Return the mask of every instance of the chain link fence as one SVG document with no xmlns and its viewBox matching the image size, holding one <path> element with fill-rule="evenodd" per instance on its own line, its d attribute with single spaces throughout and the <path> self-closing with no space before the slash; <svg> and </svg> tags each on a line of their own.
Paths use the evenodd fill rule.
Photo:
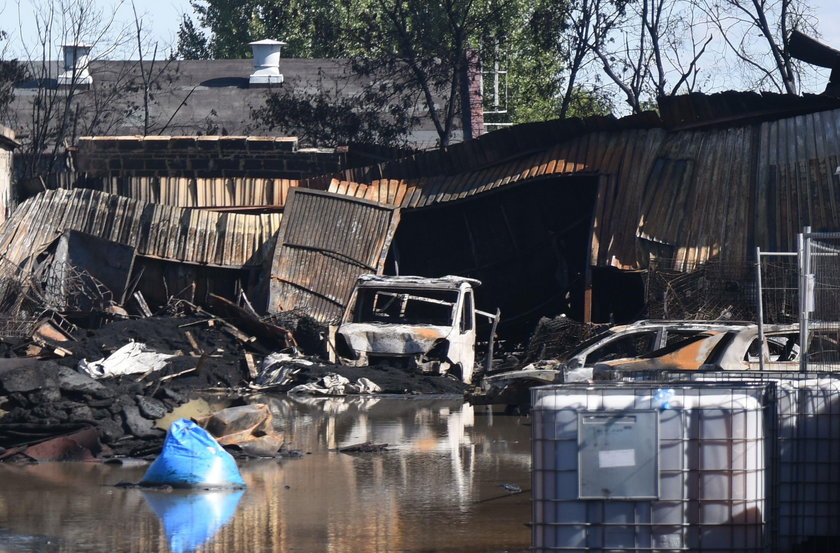
<svg viewBox="0 0 840 553">
<path fill-rule="evenodd" d="M 805 341 L 803 370 L 840 370 L 840 233 L 811 233 L 807 228 L 803 235 L 803 275 L 802 286 L 806 290 L 805 299 L 802 303 L 802 335 L 808 337 Z"/>
</svg>

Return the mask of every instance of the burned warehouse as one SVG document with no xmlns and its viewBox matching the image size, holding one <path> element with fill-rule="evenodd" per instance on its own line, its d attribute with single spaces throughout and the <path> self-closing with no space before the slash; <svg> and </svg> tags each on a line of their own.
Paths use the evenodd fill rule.
<svg viewBox="0 0 840 553">
<path fill-rule="evenodd" d="M 243 137 L 82 137 L 75 153 L 76 179 L 71 189 L 52 191 L 27 199 L 1 231 L 4 257 L 19 268 L 65 231 L 74 230 L 134 248 L 150 284 L 143 293 L 162 303 L 167 292 L 216 293 L 230 297 L 236 285 L 266 311 L 308 308 L 322 321 L 337 320 L 356 276 L 365 272 L 433 276 L 456 274 L 481 280 L 478 304 L 502 309 L 499 332 L 526 335 L 540 317 L 563 313 L 575 319 L 600 322 L 632 320 L 645 313 L 646 290 L 640 271 L 653 267 L 687 273 L 707 263 L 745 264 L 747 273 L 731 277 L 735 281 L 749 278 L 756 245 L 768 251 L 791 251 L 800 228 L 828 229 L 837 227 L 835 204 L 839 147 L 837 102 L 829 98 L 730 93 L 679 97 L 661 105 L 662 117 L 651 114 L 620 119 L 565 120 L 516 126 L 440 151 L 418 153 L 398 160 L 304 178 L 287 178 L 285 166 L 303 162 L 316 174 L 326 158 L 337 167 L 346 162 L 347 153 L 296 151 L 293 141 Z M 171 170 L 171 159 L 212 168 L 213 158 L 239 160 L 237 170 Z M 248 176 L 250 163 L 278 163 L 285 168 Z M 198 277 L 212 267 L 228 270 Z"/>
<path fill-rule="evenodd" d="M 656 112 L 523 123 L 485 133 L 481 112 L 468 103 L 452 145 L 426 149 L 436 133 L 426 113 L 405 144 L 324 146 L 255 126 L 249 113 L 274 86 L 298 93 L 319 84 L 356 94 L 343 60 L 290 60 L 279 74 L 279 41 L 253 42 L 255 60 L 174 60 L 161 66 L 169 85 L 143 99 L 137 65 L 104 60 L 87 65 L 85 44 L 65 44 L 66 64 L 52 64 L 48 89 L 58 94 L 78 87 L 75 136 L 27 150 L 39 137 L 0 129 L 0 457 L 0 538 L 26 550 L 44 536 L 74 534 L 57 551 L 97 542 L 73 528 L 41 529 L 27 513 L 44 508 L 25 487 L 67 494 L 60 519 L 102 518 L 115 528 L 129 510 L 138 528 L 108 538 L 115 551 L 398 551 L 523 551 L 529 534 L 532 551 L 691 551 L 710 553 L 827 553 L 836 549 L 840 508 L 840 301 L 840 98 L 737 92 L 661 97 Z M 92 123 L 104 85 L 129 80 L 128 111 L 107 111 L 108 131 Z M 37 78 L 18 87 L 18 117 L 46 87 Z M 51 461 L 88 461 L 79 473 Z M 815 45 L 799 44 L 803 60 Z M 813 62 L 840 66 L 834 56 Z"/>
</svg>

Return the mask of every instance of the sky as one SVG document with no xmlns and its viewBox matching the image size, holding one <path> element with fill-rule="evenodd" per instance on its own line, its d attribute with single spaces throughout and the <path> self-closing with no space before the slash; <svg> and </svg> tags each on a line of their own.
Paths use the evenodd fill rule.
<svg viewBox="0 0 840 553">
<path fill-rule="evenodd" d="M 34 12 L 39 9 L 44 12 L 44 7 L 72 1 L 73 0 L 0 0 L 0 28 L 9 33 L 7 58 L 27 58 L 25 45 L 35 44 L 37 35 Z M 177 42 L 177 30 L 183 13 L 193 13 L 188 0 L 134 0 L 139 15 L 148 34 L 146 39 L 148 43 L 156 42 L 163 51 L 159 57 Z M 821 41 L 840 50 L 840 0 L 806 0 L 814 10 Z M 103 12 L 111 12 L 117 9 L 116 21 L 124 28 L 132 29 L 134 20 L 131 1 L 90 0 Z M 123 59 L 136 56 L 124 53 L 133 50 L 134 42 L 129 40 L 130 47 L 121 52 L 109 54 L 108 57 Z M 803 83 L 806 88 L 824 87 L 828 74 L 827 70 L 811 85 Z M 716 83 L 716 88 L 739 88 L 737 84 Z M 54 60 L 60 58 L 59 47 L 56 43 Z M 812 92 L 821 92 L 822 88 L 805 91 Z M 284 37 L 266 37 L 281 39 Z"/>
</svg>

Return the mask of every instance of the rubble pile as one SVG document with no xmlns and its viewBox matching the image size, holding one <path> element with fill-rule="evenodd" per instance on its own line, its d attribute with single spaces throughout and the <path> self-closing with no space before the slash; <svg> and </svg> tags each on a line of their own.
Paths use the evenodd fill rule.
<svg viewBox="0 0 840 553">
<path fill-rule="evenodd" d="M 327 325 L 321 323 L 300 309 L 294 309 L 269 315 L 265 320 L 269 321 L 290 331 L 296 340 L 298 348 L 301 352 L 307 355 L 326 357 L 328 353 L 325 339 L 328 333 Z"/>
<path fill-rule="evenodd" d="M 154 423 L 199 391 L 222 389 L 248 393 L 259 391 L 331 395 L 353 393 L 462 394 L 465 385 L 456 379 L 418 374 L 396 367 L 351 367 L 332 364 L 323 358 L 326 328 L 301 312 L 282 313 L 264 321 L 253 317 L 244 322 L 236 317 L 223 319 L 198 307 L 182 305 L 159 316 L 117 319 L 97 328 L 62 327 L 54 322 L 36 327 L 40 330 L 30 338 L 4 342 L 6 358 L 0 358 L 0 459 L 80 459 L 115 456 L 140 456 L 159 452 L 165 435 Z M 64 441 L 43 450 L 26 448 L 52 439 Z M 110 361 L 118 357 L 119 372 L 109 373 Z M 123 369 L 134 360 L 139 368 L 129 373 Z M 323 387 L 322 382 L 348 382 L 340 386 Z M 84 444 L 75 438 L 81 430 Z"/>
<path fill-rule="evenodd" d="M 451 377 L 431 376 L 387 365 L 356 367 L 332 364 L 315 357 L 302 358 L 287 355 L 267 357 L 258 377 L 251 388 L 262 391 L 293 392 L 300 386 L 313 384 L 317 387 L 331 388 L 323 385 L 324 380 L 332 380 L 331 376 L 338 375 L 358 386 L 360 381 L 368 381 L 376 385 L 376 393 L 399 394 L 462 394 L 466 386 L 462 381 Z M 334 395 L 326 391 L 318 395 Z M 355 390 L 347 393 L 359 393 Z"/>
<path fill-rule="evenodd" d="M 155 351 L 173 355 L 167 362 L 166 366 L 155 378 L 180 375 L 170 380 L 170 386 L 179 389 L 235 388 L 243 385 L 247 374 L 242 366 L 244 346 L 240 339 L 228 332 L 215 319 L 197 316 L 171 317 L 167 316 L 119 320 L 97 329 L 81 329 L 74 333 L 76 340 L 61 342 L 60 346 L 71 354 L 57 361 L 63 365 L 76 368 L 81 360 L 93 361 L 108 356 L 129 342 L 138 342 Z"/>
<path fill-rule="evenodd" d="M 244 386 L 249 376 L 245 356 L 247 349 L 266 348 L 230 324 L 213 316 L 165 316 L 118 320 L 95 329 L 78 329 L 66 335 L 64 340 L 41 338 L 37 356 L 0 358 L 0 409 L 5 412 L 0 418 L 0 458 L 19 453 L 22 447 L 82 426 L 95 427 L 104 446 L 101 455 L 136 455 L 159 450 L 165 433 L 154 426 L 156 421 L 187 400 L 193 391 L 220 388 L 230 389 Z M 83 373 L 80 367 L 102 361 L 132 342 L 143 346 L 143 350 L 167 354 L 160 370 L 113 376 L 106 373 L 96 378 Z M 23 341 L 6 353 L 31 351 Z"/>
<path fill-rule="evenodd" d="M 129 379 L 114 379 L 99 381 L 52 361 L 38 361 L 30 359 L 3 359 L 0 363 L 0 393 L 5 399 L 2 407 L 6 412 L 0 419 L 0 448 L 8 449 L 27 445 L 61 433 L 73 425 L 94 427 L 98 432 L 100 440 L 116 454 L 135 454 L 149 446 L 148 440 L 161 440 L 165 432 L 155 427 L 155 421 L 185 401 L 185 397 L 170 387 L 159 383 L 151 386 Z"/>
</svg>

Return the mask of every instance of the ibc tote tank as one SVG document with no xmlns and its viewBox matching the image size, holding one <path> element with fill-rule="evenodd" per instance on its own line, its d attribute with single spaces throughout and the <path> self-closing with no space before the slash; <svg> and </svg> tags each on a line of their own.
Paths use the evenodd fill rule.
<svg viewBox="0 0 840 553">
<path fill-rule="evenodd" d="M 558 551 L 603 552 L 626 551 L 682 551 L 722 553 L 762 551 L 764 543 L 764 384 L 702 383 L 676 384 L 646 384 L 558 385 L 535 388 L 532 392 L 533 515 L 532 548 L 539 552 Z"/>
<path fill-rule="evenodd" d="M 840 446 L 840 378 L 836 374 L 792 373 L 777 371 L 718 371 L 706 373 L 667 373 L 668 379 L 682 379 L 694 382 L 757 381 L 775 385 L 774 408 L 767 411 L 776 420 L 769 420 L 765 451 L 772 465 L 767 472 L 773 476 L 766 479 L 767 501 L 767 516 L 765 536 L 772 541 L 773 551 L 789 552 L 799 550 L 840 551 Z"/>
</svg>

